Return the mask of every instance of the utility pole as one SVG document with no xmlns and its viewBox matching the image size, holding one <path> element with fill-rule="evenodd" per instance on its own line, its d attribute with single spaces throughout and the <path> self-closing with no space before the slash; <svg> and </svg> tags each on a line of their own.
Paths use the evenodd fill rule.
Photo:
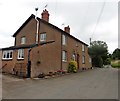
<svg viewBox="0 0 120 101">
<path fill-rule="evenodd" d="M 90 39 L 90 47 L 91 45 L 91 37 Z"/>
</svg>

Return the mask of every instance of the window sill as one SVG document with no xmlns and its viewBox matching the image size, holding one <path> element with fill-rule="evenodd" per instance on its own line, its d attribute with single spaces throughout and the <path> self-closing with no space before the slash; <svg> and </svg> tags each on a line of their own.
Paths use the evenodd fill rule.
<svg viewBox="0 0 120 101">
<path fill-rule="evenodd" d="M 63 60 L 61 61 L 66 63 L 68 61 L 65 60 Z"/>
<path fill-rule="evenodd" d="M 13 58 L 6 59 L 4 58 L 1 60 L 6 61 L 11 61 L 12 59 Z"/>
<path fill-rule="evenodd" d="M 86 63 L 81 63 L 84 64 Z"/>
<path fill-rule="evenodd" d="M 24 60 L 24 58 L 19 58 L 16 60 Z"/>
</svg>

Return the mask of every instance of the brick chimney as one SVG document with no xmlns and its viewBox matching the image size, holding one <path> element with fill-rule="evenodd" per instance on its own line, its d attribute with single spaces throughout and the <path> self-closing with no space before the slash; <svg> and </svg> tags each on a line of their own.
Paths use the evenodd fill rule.
<svg viewBox="0 0 120 101">
<path fill-rule="evenodd" d="M 43 20 L 47 21 L 48 23 L 49 21 L 49 14 L 47 10 L 46 9 L 44 10 L 43 11 L 41 15 Z"/>
<path fill-rule="evenodd" d="M 64 27 L 64 31 L 70 34 L 70 29 L 69 25 L 66 27 Z"/>
</svg>

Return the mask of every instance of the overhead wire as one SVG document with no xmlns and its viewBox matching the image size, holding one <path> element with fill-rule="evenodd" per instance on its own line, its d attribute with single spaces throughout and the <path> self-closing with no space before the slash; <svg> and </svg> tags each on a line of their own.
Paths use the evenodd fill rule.
<svg viewBox="0 0 120 101">
<path fill-rule="evenodd" d="M 100 11 L 100 13 L 97 20 L 96 24 L 94 28 L 90 39 L 94 38 L 93 37 L 94 34 L 95 36 L 95 32 L 100 21 L 100 19 L 104 10 L 105 5 L 105 1 L 104 0 L 102 7 Z"/>
</svg>

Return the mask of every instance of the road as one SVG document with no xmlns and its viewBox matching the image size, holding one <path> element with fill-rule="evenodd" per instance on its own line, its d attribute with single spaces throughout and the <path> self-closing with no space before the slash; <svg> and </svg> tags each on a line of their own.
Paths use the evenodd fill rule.
<svg viewBox="0 0 120 101">
<path fill-rule="evenodd" d="M 22 80 L 24 79 L 11 78 L 4 76 L 3 77 L 3 98 L 6 99 L 118 99 L 118 71 L 117 69 L 109 68 L 96 68 L 98 69 L 88 70 L 83 72 L 72 74 L 66 75 L 61 77 L 46 79 L 30 79 Z"/>
</svg>

